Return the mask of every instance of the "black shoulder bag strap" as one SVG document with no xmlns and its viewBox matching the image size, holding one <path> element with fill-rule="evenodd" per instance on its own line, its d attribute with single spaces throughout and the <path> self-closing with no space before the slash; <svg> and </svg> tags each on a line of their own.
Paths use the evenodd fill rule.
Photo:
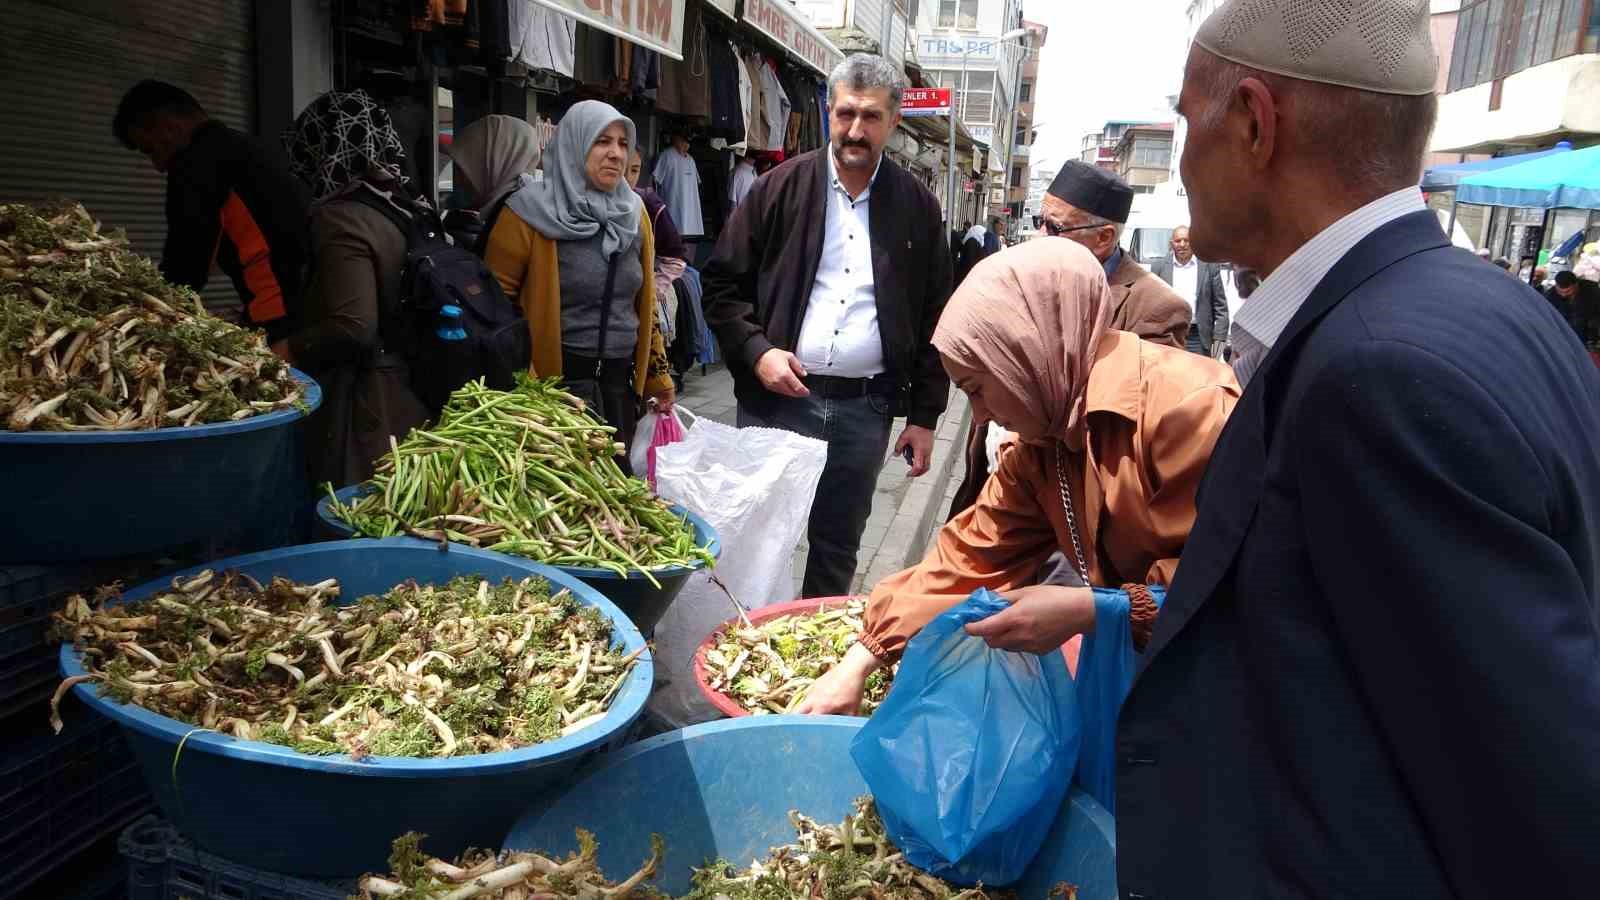
<svg viewBox="0 0 1600 900">
<path fill-rule="evenodd" d="M 606 342 L 615 285 L 616 274 L 621 251 L 614 251 L 607 259 L 607 272 L 603 292 L 596 353 L 595 380 L 598 388 L 602 378 Z"/>
</svg>

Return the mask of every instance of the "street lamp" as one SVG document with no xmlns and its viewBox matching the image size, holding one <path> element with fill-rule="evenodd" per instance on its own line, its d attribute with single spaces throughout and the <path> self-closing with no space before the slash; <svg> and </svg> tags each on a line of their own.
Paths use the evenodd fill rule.
<svg viewBox="0 0 1600 900">
<path fill-rule="evenodd" d="M 974 47 L 968 46 L 960 50 L 961 66 L 956 83 L 952 88 L 947 155 L 948 180 L 947 187 L 949 225 L 954 227 L 956 223 L 956 172 L 955 167 L 956 145 L 955 139 L 958 98 L 964 91 L 964 86 L 968 55 Z M 1028 29 L 1016 28 L 1003 34 L 994 42 L 998 45 L 1010 42 L 1026 35 Z"/>
</svg>

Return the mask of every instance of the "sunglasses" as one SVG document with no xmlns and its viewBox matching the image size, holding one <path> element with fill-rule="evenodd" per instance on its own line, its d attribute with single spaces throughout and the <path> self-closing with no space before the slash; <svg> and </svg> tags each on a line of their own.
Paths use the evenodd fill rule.
<svg viewBox="0 0 1600 900">
<path fill-rule="evenodd" d="M 1042 224 L 1046 234 L 1050 236 L 1063 236 L 1070 233 L 1085 230 L 1107 227 L 1103 225 L 1084 225 L 1069 227 L 1060 225 L 1046 219 Z"/>
</svg>

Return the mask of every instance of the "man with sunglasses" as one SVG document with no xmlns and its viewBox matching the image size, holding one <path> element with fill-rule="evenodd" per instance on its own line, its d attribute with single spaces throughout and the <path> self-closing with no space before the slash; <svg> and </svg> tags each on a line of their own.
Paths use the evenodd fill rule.
<svg viewBox="0 0 1600 900">
<path fill-rule="evenodd" d="M 1077 160 L 1063 166 L 1046 193 L 1041 206 L 1041 230 L 1049 237 L 1063 237 L 1087 247 L 1105 268 L 1112 302 L 1111 328 L 1133 333 L 1146 340 L 1184 349 L 1192 318 L 1190 307 L 1164 282 L 1138 263 L 1118 245 L 1131 209 L 1134 191 L 1115 174 Z"/>
</svg>

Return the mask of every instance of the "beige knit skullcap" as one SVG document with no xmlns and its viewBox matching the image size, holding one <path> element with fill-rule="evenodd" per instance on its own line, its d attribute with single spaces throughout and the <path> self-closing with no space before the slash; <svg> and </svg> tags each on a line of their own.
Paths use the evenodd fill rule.
<svg viewBox="0 0 1600 900">
<path fill-rule="evenodd" d="M 1212 54 L 1242 65 L 1297 79 L 1389 94 L 1420 95 L 1434 92 L 1439 62 L 1429 35 L 1429 0 L 1228 0 L 1204 22 L 1194 41 Z"/>
</svg>

